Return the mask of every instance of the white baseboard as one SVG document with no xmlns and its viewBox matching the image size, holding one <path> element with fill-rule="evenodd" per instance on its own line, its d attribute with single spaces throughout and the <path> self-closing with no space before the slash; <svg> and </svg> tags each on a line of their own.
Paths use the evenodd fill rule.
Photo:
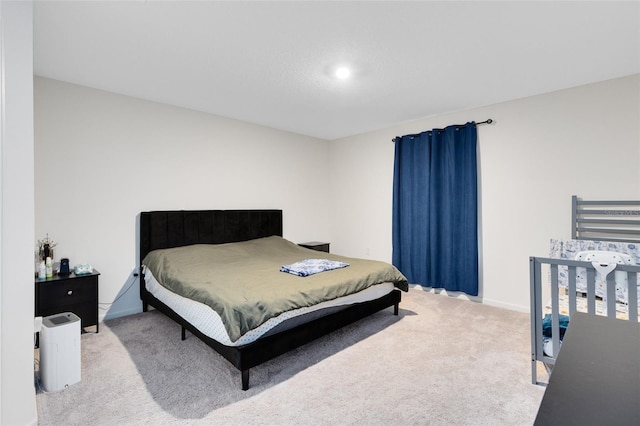
<svg viewBox="0 0 640 426">
<path fill-rule="evenodd" d="M 498 307 L 514 311 L 526 313 L 530 313 L 530 309 L 528 306 L 526 307 L 520 305 L 516 305 L 490 299 L 483 299 L 483 303 L 484 303 L 490 306 Z"/>
<path fill-rule="evenodd" d="M 429 287 L 425 287 L 415 284 L 409 286 L 427 292 L 432 292 L 435 294 L 441 294 L 450 297 L 462 298 L 473 302 L 485 304 L 489 306 L 497 307 L 514 311 L 528 313 L 530 312 L 530 308 L 503 302 L 491 299 L 484 298 L 477 296 L 470 296 L 460 292 L 453 292 L 442 289 L 436 289 Z"/>
</svg>

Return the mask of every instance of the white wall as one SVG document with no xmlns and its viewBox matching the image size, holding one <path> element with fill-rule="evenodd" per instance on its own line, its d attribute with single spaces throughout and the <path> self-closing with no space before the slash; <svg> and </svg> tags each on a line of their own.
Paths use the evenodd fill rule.
<svg viewBox="0 0 640 426">
<path fill-rule="evenodd" d="M 549 239 L 570 237 L 570 196 L 576 194 L 584 198 L 640 198 L 640 76 L 636 75 L 462 112 L 435 117 L 340 140 L 328 142 L 183 109 L 154 103 L 37 77 L 35 87 L 36 136 L 36 239 L 48 234 L 59 243 L 57 256 L 70 256 L 71 263 L 90 262 L 101 272 L 100 301 L 110 302 L 133 283 L 133 288 L 109 310 L 109 317 L 138 311 L 137 282 L 130 276 L 136 264 L 135 219 L 139 211 L 157 209 L 226 208 L 282 208 L 285 213 L 285 237 L 298 242 L 305 240 L 330 240 L 333 253 L 391 261 L 391 214 L 393 151 L 392 137 L 456 123 L 492 118 L 495 124 L 478 126 L 480 168 L 481 230 L 481 299 L 486 303 L 527 311 L 529 304 L 528 257 L 548 255 Z"/>
<path fill-rule="evenodd" d="M 480 297 L 486 303 L 527 311 L 529 307 L 528 256 L 548 256 L 550 238 L 570 238 L 570 197 L 574 194 L 586 199 L 640 199 L 640 74 L 528 98 L 416 121 L 399 126 L 331 142 L 330 170 L 331 180 L 331 231 L 333 251 L 355 256 L 391 261 L 391 238 L 393 159 L 393 137 L 470 121 L 494 120 L 494 124 L 477 126 L 480 165 L 481 281 Z"/>
<path fill-rule="evenodd" d="M 329 239 L 328 212 L 328 142 L 184 109 L 141 100 L 48 79 L 35 77 L 35 148 L 36 240 L 48 234 L 57 244 L 56 258 L 69 257 L 71 264 L 90 263 L 100 271 L 99 301 L 110 304 L 121 293 L 133 285 L 113 306 L 102 305 L 101 316 L 106 313 L 108 318 L 140 311 L 137 279 L 131 276 L 136 264 L 136 219 L 140 211 L 171 209 L 216 209 L 271 208 L 284 210 L 284 237 L 296 242 Z"/>
<path fill-rule="evenodd" d="M 34 383 L 33 318 L 34 314 L 33 255 L 34 222 L 33 127 L 33 82 L 32 2 L 0 2 L 0 53 L 2 58 L 0 100 L 1 117 L 0 152 L 0 314 L 0 424 L 5 425 L 37 424 Z"/>
</svg>

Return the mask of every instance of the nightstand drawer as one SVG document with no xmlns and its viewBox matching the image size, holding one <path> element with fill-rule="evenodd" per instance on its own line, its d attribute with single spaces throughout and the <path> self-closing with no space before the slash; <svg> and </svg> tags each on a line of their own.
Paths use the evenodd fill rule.
<svg viewBox="0 0 640 426">
<path fill-rule="evenodd" d="M 61 306 L 95 300 L 97 291 L 97 281 L 91 277 L 83 278 L 85 277 L 72 280 L 64 281 L 59 281 L 43 282 L 39 283 L 39 300 L 41 304 L 48 304 L 52 303 Z"/>
</svg>

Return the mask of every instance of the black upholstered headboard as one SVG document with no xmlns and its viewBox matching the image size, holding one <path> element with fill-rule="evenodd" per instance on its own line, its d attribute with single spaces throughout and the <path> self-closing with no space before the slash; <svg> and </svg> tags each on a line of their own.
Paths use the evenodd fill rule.
<svg viewBox="0 0 640 426">
<path fill-rule="evenodd" d="M 149 252 L 157 249 L 177 247 L 195 244 L 218 244 L 243 241 L 276 235 L 282 237 L 282 210 L 209 210 L 183 211 L 161 211 L 141 212 L 139 224 L 139 245 L 140 297 L 143 303 L 143 311 L 147 310 L 148 303 L 157 307 L 163 304 L 145 289 L 144 275 L 142 271 L 142 261 Z M 178 321 L 179 316 L 166 306 L 163 311 Z"/>
<path fill-rule="evenodd" d="M 194 244 L 219 244 L 231 242 L 236 242 L 275 235 L 282 236 L 282 210 L 200 210 L 184 211 L 161 211 L 141 212 L 140 217 L 140 263 L 148 253 L 156 249 L 176 247 Z"/>
</svg>

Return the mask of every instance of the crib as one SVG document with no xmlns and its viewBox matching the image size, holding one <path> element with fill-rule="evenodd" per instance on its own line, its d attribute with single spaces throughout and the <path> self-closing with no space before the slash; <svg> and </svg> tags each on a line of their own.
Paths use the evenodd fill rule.
<svg viewBox="0 0 640 426">
<path fill-rule="evenodd" d="M 574 312 L 582 312 L 636 322 L 640 322 L 639 312 L 640 278 L 640 201 L 584 201 L 573 195 L 572 200 L 572 241 L 551 240 L 550 257 L 530 257 L 531 345 L 531 360 L 532 384 L 547 384 L 538 380 L 538 362 L 542 363 L 549 375 L 552 371 L 569 319 Z"/>
</svg>

